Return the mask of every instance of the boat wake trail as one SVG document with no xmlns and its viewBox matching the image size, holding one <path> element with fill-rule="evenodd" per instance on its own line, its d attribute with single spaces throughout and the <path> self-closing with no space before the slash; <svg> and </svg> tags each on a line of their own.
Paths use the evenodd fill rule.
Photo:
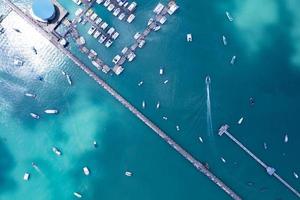
<svg viewBox="0 0 300 200">
<path fill-rule="evenodd" d="M 208 136 L 213 136 L 213 130 L 212 123 L 211 110 L 210 93 L 210 83 L 211 81 L 209 76 L 207 76 L 205 80 L 206 85 L 207 101 L 206 99 L 207 109 L 207 132 Z"/>
</svg>

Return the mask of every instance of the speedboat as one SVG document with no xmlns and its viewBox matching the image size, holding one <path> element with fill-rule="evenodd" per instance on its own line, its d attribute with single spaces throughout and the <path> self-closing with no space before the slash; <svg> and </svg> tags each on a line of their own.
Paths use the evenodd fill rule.
<svg viewBox="0 0 300 200">
<path fill-rule="evenodd" d="M 44 112 L 47 114 L 58 114 L 58 110 L 54 109 L 46 109 Z"/>
<path fill-rule="evenodd" d="M 62 154 L 62 153 L 58 148 L 54 147 L 52 147 L 52 151 L 58 156 L 61 156 Z"/>
<path fill-rule="evenodd" d="M 150 23 L 151 25 L 154 20 L 153 18 L 150 18 L 147 24 L 149 27 Z"/>
<path fill-rule="evenodd" d="M 159 74 L 162 75 L 163 75 L 163 69 L 162 67 L 159 71 Z"/>
<path fill-rule="evenodd" d="M 239 126 L 243 121 L 244 119 L 245 118 L 241 117 L 238 122 Z"/>
<path fill-rule="evenodd" d="M 201 137 L 197 138 L 199 139 L 201 143 L 203 143 L 203 139 Z"/>
<path fill-rule="evenodd" d="M 28 97 L 36 98 L 36 95 L 31 93 L 26 92 L 24 95 Z"/>
<path fill-rule="evenodd" d="M 157 25 L 152 29 L 155 31 L 156 31 L 160 30 L 161 26 Z"/>
<path fill-rule="evenodd" d="M 160 107 L 160 102 L 158 101 L 156 105 L 156 109 L 159 109 Z"/>
<path fill-rule="evenodd" d="M 31 117 L 35 119 L 39 119 L 40 118 L 39 115 L 38 115 L 34 113 L 30 113 Z"/>
<path fill-rule="evenodd" d="M 226 163 L 226 161 L 222 156 L 221 158 L 222 162 L 225 163 Z"/>
<path fill-rule="evenodd" d="M 228 19 L 228 20 L 232 22 L 233 21 L 233 17 L 231 15 L 228 11 L 226 11 L 226 15 Z"/>
<path fill-rule="evenodd" d="M 168 80 L 166 80 L 165 79 L 164 84 L 167 84 L 168 82 Z"/>
<path fill-rule="evenodd" d="M 114 10 L 113 15 L 116 16 L 122 11 L 120 10 L 122 9 L 118 8 Z"/>
<path fill-rule="evenodd" d="M 210 84 L 211 83 L 210 76 L 206 76 L 205 81 L 206 84 Z"/>
<path fill-rule="evenodd" d="M 227 44 L 227 40 L 225 36 L 223 34 L 222 38 L 224 46 L 228 45 Z"/>
<path fill-rule="evenodd" d="M 30 177 L 30 174 L 26 172 L 23 177 L 23 180 L 28 181 Z"/>
<path fill-rule="evenodd" d="M 110 39 L 105 43 L 105 47 L 109 48 L 112 44 L 112 41 Z"/>
<path fill-rule="evenodd" d="M 233 66 L 234 65 L 236 60 L 236 56 L 234 55 L 231 60 L 230 62 Z"/>
<path fill-rule="evenodd" d="M 145 101 L 142 101 L 142 107 L 144 110 L 145 106 Z"/>
<path fill-rule="evenodd" d="M 263 144 L 264 145 L 264 149 L 267 150 L 268 146 L 267 148 L 267 145 L 265 141 Z"/>
<path fill-rule="evenodd" d="M 82 195 L 80 193 L 76 192 L 73 193 L 75 197 L 76 196 L 78 198 L 82 198 Z"/>
<path fill-rule="evenodd" d="M 140 81 L 138 84 L 138 86 L 141 86 L 143 83 L 143 81 Z"/>
<path fill-rule="evenodd" d="M 132 176 L 132 172 L 128 171 L 126 171 L 125 174 L 126 176 L 131 177 Z"/>
<path fill-rule="evenodd" d="M 192 34 L 190 33 L 189 34 L 188 33 L 186 37 L 187 41 L 188 42 L 192 42 Z"/>
<path fill-rule="evenodd" d="M 297 179 L 299 178 L 298 174 L 295 172 L 293 172 L 294 177 Z"/>
<path fill-rule="evenodd" d="M 72 85 L 72 79 L 71 81 L 70 75 L 67 74 L 66 77 L 69 85 Z"/>
<path fill-rule="evenodd" d="M 289 135 L 285 134 L 284 142 L 287 143 L 288 141 L 288 136 Z"/>
<path fill-rule="evenodd" d="M 165 120 L 169 119 L 165 116 L 163 116 L 163 119 Z"/>
<path fill-rule="evenodd" d="M 87 168 L 89 167 L 83 167 L 83 171 L 86 176 L 88 176 L 90 173 L 89 169 Z"/>
<path fill-rule="evenodd" d="M 176 125 L 176 130 L 179 131 L 180 131 L 180 129 L 179 125 Z"/>
</svg>

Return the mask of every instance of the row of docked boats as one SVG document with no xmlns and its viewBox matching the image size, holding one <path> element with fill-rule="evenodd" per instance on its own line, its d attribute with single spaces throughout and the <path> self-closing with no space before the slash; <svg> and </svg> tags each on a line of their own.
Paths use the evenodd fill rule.
<svg viewBox="0 0 300 200">
<path fill-rule="evenodd" d="M 109 11 L 120 20 L 124 20 L 126 17 L 126 21 L 129 23 L 133 23 L 131 22 L 135 19 L 135 15 L 131 13 L 136 9 L 138 3 L 134 2 L 130 3 L 126 0 L 97 0 L 96 2 L 99 4 L 103 4 L 107 9 Z"/>
</svg>

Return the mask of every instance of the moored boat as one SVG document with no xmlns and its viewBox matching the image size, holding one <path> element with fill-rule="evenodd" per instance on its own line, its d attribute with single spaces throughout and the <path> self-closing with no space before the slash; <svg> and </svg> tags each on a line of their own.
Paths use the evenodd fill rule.
<svg viewBox="0 0 300 200">
<path fill-rule="evenodd" d="M 40 116 L 34 113 L 30 113 L 31 117 L 35 119 L 39 119 L 40 117 Z"/>
<path fill-rule="evenodd" d="M 58 148 L 54 147 L 52 147 L 52 151 L 58 156 L 61 156 L 62 154 L 62 153 Z"/>
<path fill-rule="evenodd" d="M 46 109 L 44 112 L 47 114 L 58 114 L 58 110 L 54 109 Z"/>
<path fill-rule="evenodd" d="M 88 167 L 83 167 L 83 171 L 86 176 L 90 175 L 90 169 L 89 171 Z"/>
</svg>

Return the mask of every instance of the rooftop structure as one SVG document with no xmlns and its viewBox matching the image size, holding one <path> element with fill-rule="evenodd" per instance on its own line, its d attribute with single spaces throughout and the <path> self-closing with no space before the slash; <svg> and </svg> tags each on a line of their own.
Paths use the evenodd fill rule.
<svg viewBox="0 0 300 200">
<path fill-rule="evenodd" d="M 47 23 L 49 21 L 55 18 L 55 14 L 56 12 L 55 7 L 51 0 L 34 0 L 32 6 L 32 15 L 36 20 Z"/>
</svg>

